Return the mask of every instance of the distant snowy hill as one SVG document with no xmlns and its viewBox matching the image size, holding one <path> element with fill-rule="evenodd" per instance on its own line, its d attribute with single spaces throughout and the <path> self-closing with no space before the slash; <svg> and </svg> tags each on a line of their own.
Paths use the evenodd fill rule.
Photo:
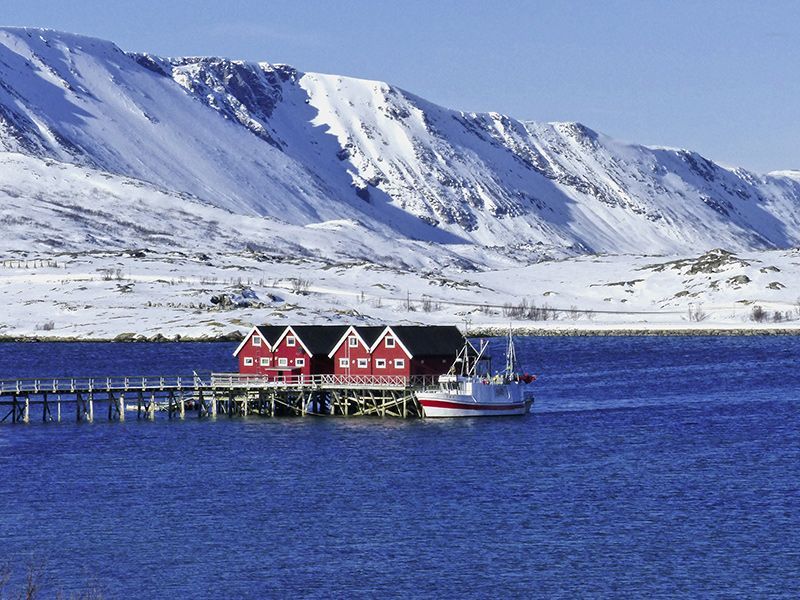
<svg viewBox="0 0 800 600">
<path fill-rule="evenodd" d="M 385 83 L 303 72 L 286 66 L 208 58 L 166 58 L 124 52 L 110 42 L 46 30 L 9 28 L 0 30 L 0 150 L 6 152 L 0 187 L 24 192 L 32 214 L 41 209 L 42 196 L 53 205 L 52 177 L 81 177 L 94 183 L 114 175 L 145 187 L 130 186 L 132 203 L 144 195 L 130 219 L 158 220 L 158 206 L 168 206 L 165 217 L 188 224 L 180 228 L 189 246 L 196 246 L 205 229 L 190 225 L 202 215 L 222 225 L 224 245 L 252 241 L 262 226 L 291 240 L 293 232 L 334 231 L 330 223 L 357 223 L 358 233 L 348 237 L 368 248 L 370 241 L 402 239 L 425 247 L 432 261 L 438 246 L 442 252 L 476 256 L 475 248 L 490 247 L 510 255 L 606 253 L 670 254 L 722 247 L 737 251 L 800 246 L 800 177 L 795 171 L 764 175 L 722 167 L 691 151 L 654 148 L 618 142 L 577 123 L 533 123 L 497 114 L 474 114 L 445 109 Z M 110 242 L 108 232 L 91 233 L 93 218 L 53 220 L 60 237 L 92 246 Z M 71 211 L 91 216 L 96 198 L 84 184 L 71 196 L 67 185 L 61 196 Z M 126 188 L 115 184 L 111 196 L 124 205 Z M 20 170 L 7 166 L 17 160 Z"/>
</svg>

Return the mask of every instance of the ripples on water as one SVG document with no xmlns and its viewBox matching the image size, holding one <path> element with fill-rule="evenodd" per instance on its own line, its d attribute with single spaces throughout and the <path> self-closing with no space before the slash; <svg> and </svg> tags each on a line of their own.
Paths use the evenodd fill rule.
<svg viewBox="0 0 800 600">
<path fill-rule="evenodd" d="M 798 597 L 800 554 L 800 375 L 797 368 L 800 340 L 793 338 L 531 338 L 519 340 L 520 357 L 539 376 L 534 414 L 522 418 L 428 421 L 380 419 L 235 419 L 110 423 L 0 426 L 0 557 L 23 566 L 43 559 L 50 581 L 67 592 L 98 582 L 110 597 L 422 596 L 426 597 L 579 596 L 695 597 L 699 596 Z M 151 374 L 233 369 L 232 344 L 29 344 L 0 346 L 0 377 L 57 374 Z"/>
</svg>

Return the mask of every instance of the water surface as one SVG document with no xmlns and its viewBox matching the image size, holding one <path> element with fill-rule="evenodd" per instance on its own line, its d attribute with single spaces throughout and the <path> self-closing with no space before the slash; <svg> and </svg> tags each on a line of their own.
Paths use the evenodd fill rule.
<svg viewBox="0 0 800 600">
<path fill-rule="evenodd" d="M 731 597 L 797 597 L 800 592 L 800 408 L 799 339 L 786 337 L 698 338 L 578 338 L 519 339 L 519 355 L 539 377 L 534 412 L 527 417 L 430 421 L 343 418 L 267 419 L 258 417 L 178 422 L 75 423 L 0 425 L 0 561 L 12 561 L 18 575 L 27 563 L 44 564 L 49 584 L 70 594 L 97 583 L 109 598 L 342 596 L 445 597 L 540 596 Z M 232 344 L 0 344 L 0 378 L 16 376 L 185 373 L 233 369 Z"/>
</svg>

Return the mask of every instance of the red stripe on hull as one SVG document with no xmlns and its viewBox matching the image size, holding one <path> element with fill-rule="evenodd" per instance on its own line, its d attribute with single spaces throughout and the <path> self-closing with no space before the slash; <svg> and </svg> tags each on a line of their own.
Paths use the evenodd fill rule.
<svg viewBox="0 0 800 600">
<path fill-rule="evenodd" d="M 419 399 L 420 404 L 424 407 L 451 409 L 476 410 L 509 410 L 523 407 L 525 403 L 523 402 L 512 404 L 493 404 L 489 405 L 485 404 L 461 403 L 437 400 Z"/>
</svg>

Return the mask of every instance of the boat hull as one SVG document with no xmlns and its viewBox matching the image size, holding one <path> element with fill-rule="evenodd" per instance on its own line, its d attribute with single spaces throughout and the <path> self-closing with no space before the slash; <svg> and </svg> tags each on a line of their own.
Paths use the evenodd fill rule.
<svg viewBox="0 0 800 600">
<path fill-rule="evenodd" d="M 528 400 L 513 402 L 484 403 L 475 401 L 474 399 L 438 398 L 434 395 L 418 398 L 426 418 L 471 417 L 524 415 L 529 412 L 532 401 Z"/>
</svg>

